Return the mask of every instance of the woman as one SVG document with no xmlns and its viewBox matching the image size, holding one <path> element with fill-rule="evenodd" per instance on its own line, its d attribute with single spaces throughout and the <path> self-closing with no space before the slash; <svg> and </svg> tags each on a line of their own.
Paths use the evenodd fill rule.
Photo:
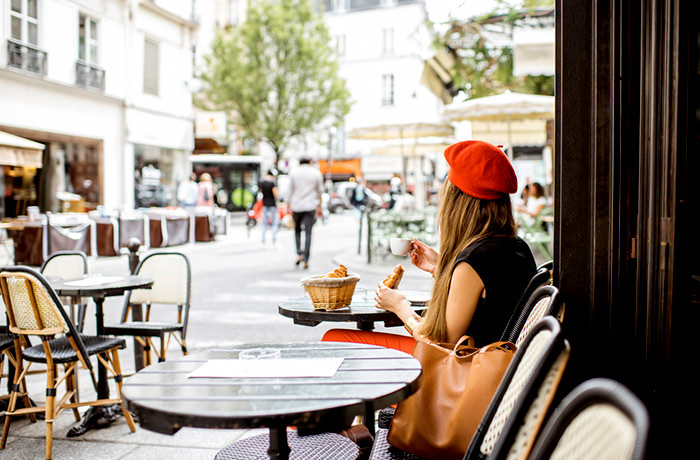
<svg viewBox="0 0 700 460">
<path fill-rule="evenodd" d="M 411 353 L 417 337 L 424 337 L 433 341 L 454 343 L 464 334 L 472 336 L 479 347 L 498 341 L 525 287 L 536 271 L 535 261 L 527 244 L 517 236 L 509 194 L 517 191 L 517 179 L 510 163 L 502 151 L 493 145 L 479 141 L 463 141 L 450 146 L 445 152 L 445 157 L 450 166 L 449 175 L 441 190 L 438 224 L 440 239 L 440 254 L 415 238 L 411 245 L 411 262 L 417 267 L 432 274 L 435 279 L 432 295 L 425 319 L 416 315 L 405 297 L 399 292 L 380 284 L 376 292 L 377 307 L 394 312 L 404 323 L 412 337 L 360 331 L 332 330 L 327 332 L 323 339 L 330 341 L 349 341 L 382 345 Z"/>
<path fill-rule="evenodd" d="M 537 218 L 542 210 L 547 206 L 547 202 L 542 185 L 537 182 L 531 183 L 528 188 L 528 193 L 529 197 L 526 203 L 518 207 L 518 212 L 520 213 L 523 220 L 526 225 L 531 226 L 535 224 Z"/>
<path fill-rule="evenodd" d="M 200 177 L 198 195 L 197 202 L 197 206 L 208 206 L 210 207 L 214 205 L 214 189 L 212 179 L 209 173 L 205 173 L 201 174 Z"/>
</svg>

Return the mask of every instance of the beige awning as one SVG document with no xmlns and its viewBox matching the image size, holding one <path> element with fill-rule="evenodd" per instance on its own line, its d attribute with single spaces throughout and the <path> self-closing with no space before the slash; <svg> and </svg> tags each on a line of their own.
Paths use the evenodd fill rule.
<svg viewBox="0 0 700 460">
<path fill-rule="evenodd" d="M 0 131 L 0 165 L 31 167 L 42 168 L 42 153 L 45 146 L 42 144 L 24 138 Z"/>
</svg>

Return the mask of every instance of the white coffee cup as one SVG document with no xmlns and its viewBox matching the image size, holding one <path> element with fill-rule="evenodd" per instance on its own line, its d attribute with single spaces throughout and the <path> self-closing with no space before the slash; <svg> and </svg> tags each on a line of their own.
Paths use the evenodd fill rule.
<svg viewBox="0 0 700 460">
<path fill-rule="evenodd" d="M 404 256 L 408 254 L 410 250 L 411 244 L 411 239 L 407 238 L 390 238 L 390 247 L 392 254 L 399 256 Z"/>
</svg>

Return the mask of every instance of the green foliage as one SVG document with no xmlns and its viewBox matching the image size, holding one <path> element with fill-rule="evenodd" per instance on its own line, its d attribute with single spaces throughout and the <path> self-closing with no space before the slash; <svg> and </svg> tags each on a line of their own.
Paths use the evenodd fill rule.
<svg viewBox="0 0 700 460">
<path fill-rule="evenodd" d="M 251 2 L 246 21 L 240 27 L 219 31 L 213 43 L 211 54 L 205 57 L 206 66 L 200 76 L 205 83 L 204 101 L 198 104 L 204 108 L 225 111 L 233 116 L 234 122 L 242 127 L 247 138 L 269 143 L 280 160 L 286 145 L 292 138 L 309 133 L 323 126 L 338 125 L 349 111 L 349 94 L 344 81 L 338 75 L 338 64 L 331 49 L 329 33 L 321 17 L 314 11 L 309 0 L 259 0 Z"/>
<path fill-rule="evenodd" d="M 448 48 L 454 51 L 458 58 L 452 73 L 455 87 L 462 89 L 469 98 L 483 97 L 509 90 L 535 94 L 554 95 L 554 76 L 544 75 L 517 77 L 513 76 L 513 49 L 509 46 L 498 47 L 486 38 L 489 34 L 500 34 L 512 37 L 513 29 L 523 17 L 523 12 L 553 8 L 554 0 L 524 0 L 516 8 L 511 1 L 499 0 L 494 10 L 469 22 L 453 21 L 445 34 L 436 36 L 434 43 L 438 49 Z"/>
</svg>

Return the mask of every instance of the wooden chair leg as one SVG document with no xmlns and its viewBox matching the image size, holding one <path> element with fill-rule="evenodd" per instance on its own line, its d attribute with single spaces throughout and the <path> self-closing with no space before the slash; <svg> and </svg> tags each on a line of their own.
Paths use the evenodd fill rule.
<svg viewBox="0 0 700 460">
<path fill-rule="evenodd" d="M 77 384 L 76 373 L 77 375 L 77 367 L 73 367 L 72 375 L 66 378 L 66 390 L 69 391 L 75 391 L 69 400 L 73 403 L 78 403 Z M 77 407 L 73 407 L 72 410 L 76 421 L 80 421 L 81 417 Z M 65 366 L 66 372 L 71 366 Z"/>
<path fill-rule="evenodd" d="M 124 416 L 131 432 L 135 432 L 136 428 L 132 417 L 130 413 L 124 404 L 123 399 L 121 395 L 122 381 L 122 374 L 119 357 L 117 349 L 111 350 L 112 356 L 112 365 L 115 372 L 116 373 L 115 378 L 116 385 L 117 395 L 120 400 L 120 405 Z"/>
<path fill-rule="evenodd" d="M 45 421 L 46 427 L 45 454 L 46 460 L 51 460 L 52 457 L 53 425 L 55 414 L 55 400 L 56 396 L 55 379 L 55 366 L 47 364 L 46 389 Z"/>
</svg>

